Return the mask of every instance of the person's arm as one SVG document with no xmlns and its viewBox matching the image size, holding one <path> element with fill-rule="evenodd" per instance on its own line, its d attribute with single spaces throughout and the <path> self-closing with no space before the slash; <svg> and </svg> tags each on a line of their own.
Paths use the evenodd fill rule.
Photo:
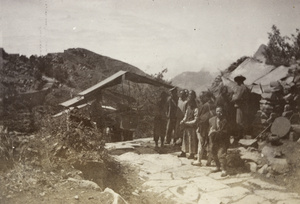
<svg viewBox="0 0 300 204">
<path fill-rule="evenodd" d="M 199 119 L 199 117 L 198 108 L 195 108 L 194 113 L 194 119 L 193 120 L 184 122 L 184 124 L 188 126 L 192 126 L 196 125 Z"/>
<path fill-rule="evenodd" d="M 217 119 L 213 117 L 213 119 L 212 117 L 209 121 L 209 131 L 208 135 L 210 135 L 212 133 L 218 131 L 214 128 L 214 124 L 213 126 L 214 120 Z"/>
<path fill-rule="evenodd" d="M 187 120 L 187 109 L 184 114 L 184 118 L 180 121 L 180 125 L 184 125 L 186 120 Z"/>
</svg>

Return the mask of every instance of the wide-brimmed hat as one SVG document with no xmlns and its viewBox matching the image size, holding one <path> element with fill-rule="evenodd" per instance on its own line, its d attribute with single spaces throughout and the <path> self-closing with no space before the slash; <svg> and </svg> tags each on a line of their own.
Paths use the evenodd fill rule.
<svg viewBox="0 0 300 204">
<path fill-rule="evenodd" d="M 235 77 L 234 76 L 234 81 L 237 82 L 238 81 L 242 81 L 246 80 L 246 76 L 245 78 L 243 75 L 239 75 Z"/>
</svg>

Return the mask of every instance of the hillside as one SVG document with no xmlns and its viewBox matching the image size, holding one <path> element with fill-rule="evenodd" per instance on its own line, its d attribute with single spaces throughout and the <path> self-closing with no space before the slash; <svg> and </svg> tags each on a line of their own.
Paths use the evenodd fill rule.
<svg viewBox="0 0 300 204">
<path fill-rule="evenodd" d="M 64 84 L 76 90 L 82 90 L 121 70 L 129 71 L 140 74 L 145 75 L 145 73 L 139 69 L 131 65 L 111 58 L 100 55 L 82 48 L 77 48 L 75 49 L 68 49 L 61 53 L 51 53 L 44 56 L 32 56 L 28 58 L 25 56 L 20 56 L 17 54 L 8 54 L 2 49 L 1 61 L 3 61 L 0 71 L 1 75 L 0 82 L 2 88 L 0 94 L 1 98 L 4 97 L 5 91 L 10 95 L 14 91 L 17 93 L 22 93 L 30 91 L 42 89 L 44 84 L 48 81 L 46 78 L 41 79 L 43 75 L 49 78 L 55 78 L 59 83 Z"/>
<path fill-rule="evenodd" d="M 182 88 L 190 89 L 195 90 L 198 95 L 201 91 L 202 91 L 206 90 L 211 83 L 212 83 L 214 79 L 213 75 L 210 72 L 202 70 L 198 72 L 184 72 L 176 76 L 172 79 L 172 84 Z"/>
<path fill-rule="evenodd" d="M 0 125 L 4 124 L 4 126 L 13 128 L 18 131 L 31 131 L 34 121 L 35 109 L 42 105 L 39 109 L 44 109 L 39 111 L 53 114 L 58 111 L 58 104 L 73 97 L 79 92 L 91 86 L 121 70 L 128 71 L 143 75 L 147 75 L 138 68 L 118 60 L 103 56 L 82 48 L 74 48 L 66 50 L 61 53 L 50 53 L 45 56 L 31 56 L 28 58 L 25 56 L 17 54 L 9 54 L 1 47 L 0 54 L 0 116 L 6 120 L 0 120 Z M 46 105 L 48 110 L 44 110 Z"/>
</svg>

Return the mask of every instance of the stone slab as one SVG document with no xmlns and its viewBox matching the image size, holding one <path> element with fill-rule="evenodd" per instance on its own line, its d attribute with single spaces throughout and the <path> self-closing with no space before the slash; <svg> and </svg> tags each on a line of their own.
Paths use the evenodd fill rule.
<svg viewBox="0 0 300 204">
<path fill-rule="evenodd" d="M 200 196 L 199 192 L 196 185 L 194 184 L 185 184 L 187 185 L 183 185 L 170 188 L 169 191 L 173 193 L 177 198 L 183 201 L 188 202 L 196 203 L 198 200 Z"/>
<path fill-rule="evenodd" d="M 285 190 L 286 188 L 276 185 L 268 183 L 269 182 L 265 182 L 259 179 L 250 179 L 243 183 L 246 185 L 251 185 L 256 188 L 258 187 L 262 189 L 268 189 L 281 190 Z"/>
<path fill-rule="evenodd" d="M 189 179 L 189 181 L 195 183 L 195 184 L 201 191 L 208 192 L 215 191 L 217 190 L 229 188 L 230 187 L 226 185 L 209 177 L 202 176 L 204 177 L 200 177 Z"/>
<path fill-rule="evenodd" d="M 222 201 L 221 200 L 206 193 L 202 194 L 201 195 L 201 196 L 198 202 L 198 204 L 222 204 Z"/>
<path fill-rule="evenodd" d="M 220 199 L 222 202 L 223 203 L 233 202 L 241 199 L 251 192 L 247 189 L 242 187 L 237 186 L 237 187 L 228 188 L 216 191 L 210 192 L 208 193 L 209 195 Z"/>
<path fill-rule="evenodd" d="M 175 170 L 171 170 L 171 169 L 166 172 L 172 172 L 172 177 L 175 179 L 187 179 L 195 177 L 204 176 L 206 172 L 202 169 L 196 168 L 193 166 L 182 166 Z"/>
<path fill-rule="evenodd" d="M 255 190 L 254 193 L 259 196 L 263 197 L 269 200 L 283 201 L 289 199 L 300 199 L 299 195 L 296 193 L 287 193 L 279 191 L 269 190 Z"/>
<path fill-rule="evenodd" d="M 247 195 L 246 197 L 242 198 L 242 199 L 235 202 L 232 204 L 271 204 L 271 202 L 262 197 L 255 195 Z"/>
<path fill-rule="evenodd" d="M 160 173 L 149 174 L 145 174 L 145 177 L 149 180 L 172 180 L 172 175 L 171 173 L 159 172 Z"/>
<path fill-rule="evenodd" d="M 230 178 L 222 180 L 219 181 L 223 183 L 223 184 L 230 185 L 234 184 L 241 183 L 249 179 L 250 178 L 245 177 L 243 178 Z"/>
<path fill-rule="evenodd" d="M 157 180 L 153 180 L 151 181 L 146 181 L 142 186 L 151 188 L 152 187 L 165 187 L 169 188 L 178 186 L 187 184 L 189 182 L 185 180 L 173 180 L 167 181 Z"/>
<path fill-rule="evenodd" d="M 298 199 L 288 199 L 286 200 L 277 202 L 276 204 L 299 204 L 300 202 L 300 200 Z"/>
</svg>

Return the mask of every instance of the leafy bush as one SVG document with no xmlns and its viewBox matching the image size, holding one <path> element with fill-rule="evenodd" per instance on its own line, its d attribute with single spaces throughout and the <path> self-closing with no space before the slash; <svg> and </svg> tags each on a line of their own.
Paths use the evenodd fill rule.
<svg viewBox="0 0 300 204">
<path fill-rule="evenodd" d="M 269 41 L 264 53 L 263 53 L 266 58 L 266 63 L 269 64 L 277 66 L 283 65 L 288 66 L 290 65 L 292 59 L 295 58 L 296 60 L 300 59 L 300 33 L 298 29 L 296 29 L 296 35 L 291 35 L 291 37 L 283 36 L 281 36 L 280 30 L 274 25 L 272 26 L 272 30 L 268 35 Z"/>
</svg>

